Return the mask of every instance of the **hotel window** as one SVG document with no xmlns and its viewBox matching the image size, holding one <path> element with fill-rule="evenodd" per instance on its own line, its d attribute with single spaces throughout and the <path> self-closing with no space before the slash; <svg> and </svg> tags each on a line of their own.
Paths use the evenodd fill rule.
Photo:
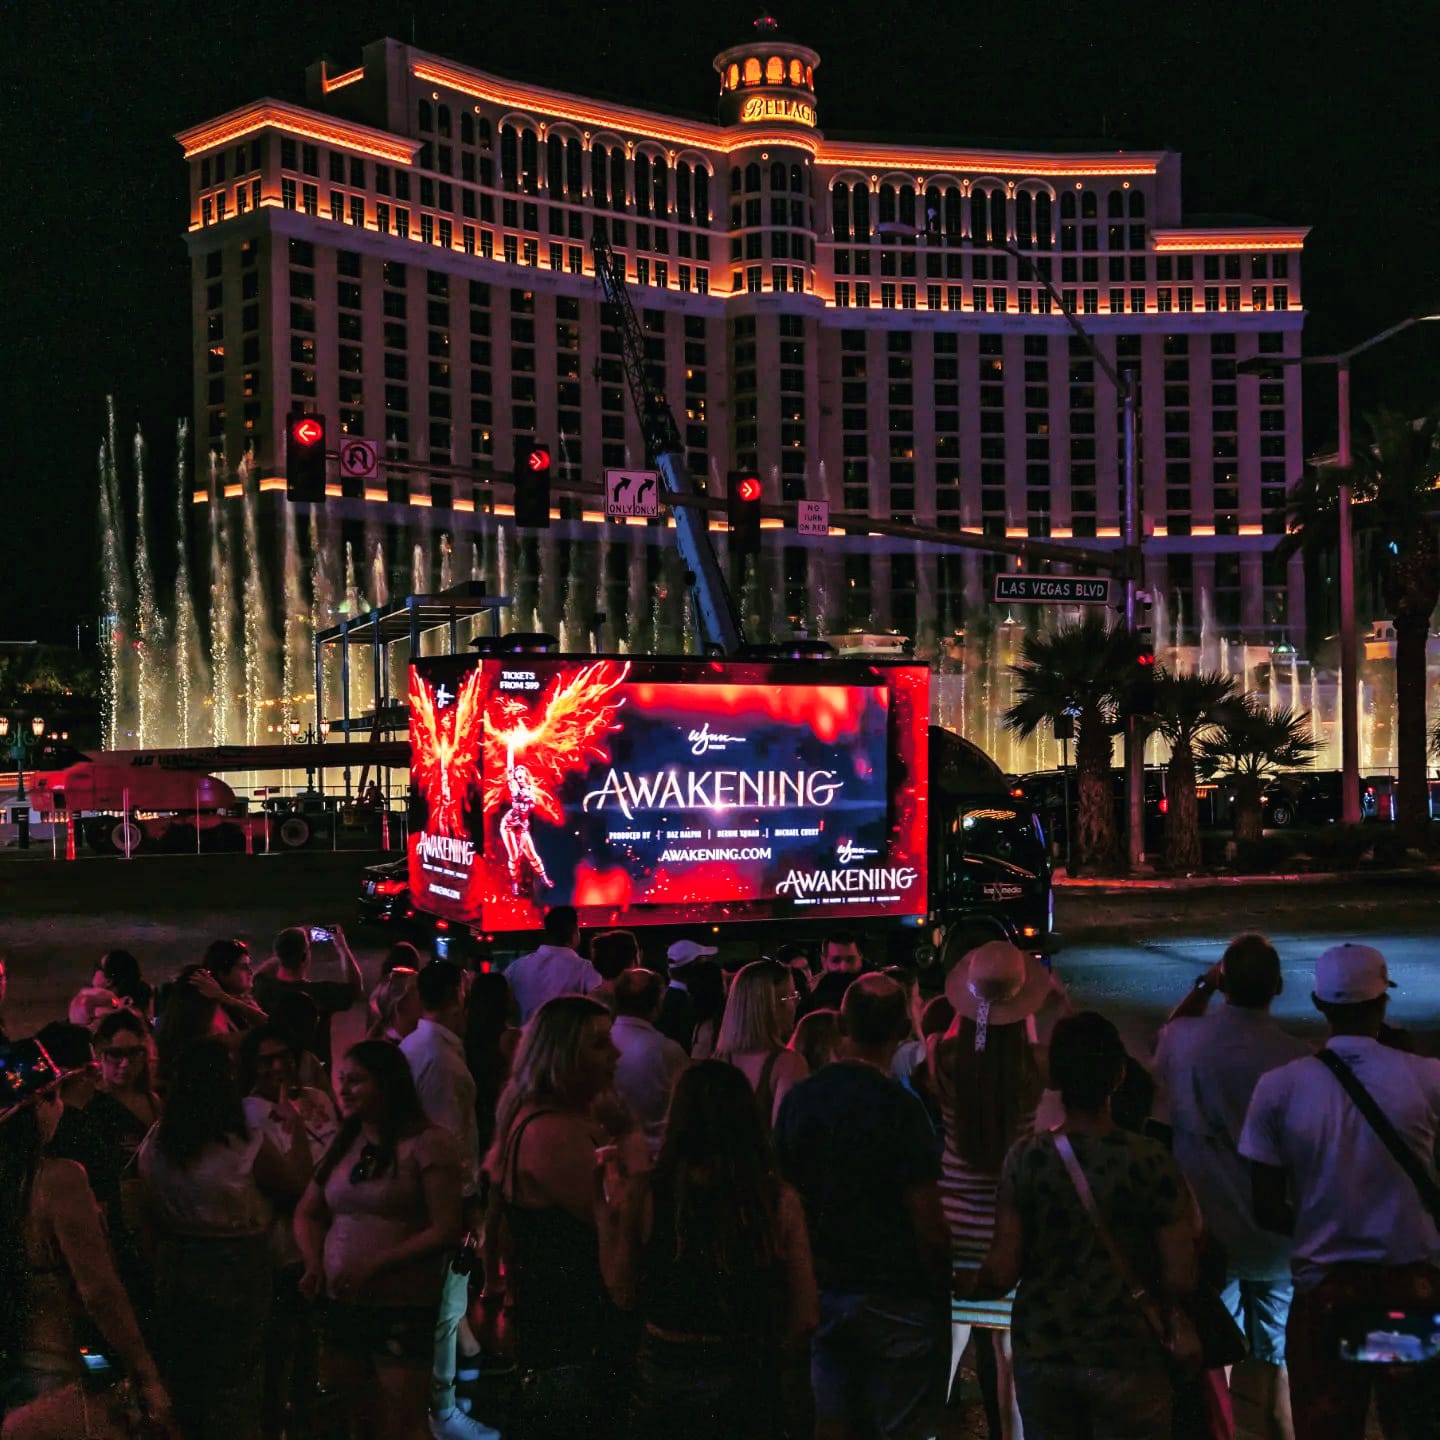
<svg viewBox="0 0 1440 1440">
<path fill-rule="evenodd" d="M 1207 312 L 1218 312 L 1220 308 L 1220 292 L 1218 287 L 1208 286 L 1204 290 L 1204 307 Z"/>
<path fill-rule="evenodd" d="M 1273 289 L 1273 308 L 1277 310 L 1285 310 L 1289 309 L 1288 290 L 1288 285 L 1275 285 Z"/>
<path fill-rule="evenodd" d="M 390 224 L 390 206 L 383 202 L 376 202 L 376 228 L 381 233 L 388 233 Z"/>
<path fill-rule="evenodd" d="M 1168 313 L 1172 311 L 1172 290 L 1168 287 L 1162 287 L 1157 290 L 1157 308 L 1160 313 Z"/>
<path fill-rule="evenodd" d="M 523 264 L 532 267 L 538 266 L 538 244 L 536 240 L 526 238 L 523 243 Z"/>
<path fill-rule="evenodd" d="M 840 308 L 848 308 L 850 304 L 850 286 L 848 282 L 836 282 L 835 287 L 835 305 Z"/>
<path fill-rule="evenodd" d="M 302 208 L 307 215 L 314 217 L 318 215 L 318 189 L 315 185 L 305 184 L 302 187 Z"/>
<path fill-rule="evenodd" d="M 503 257 L 505 262 L 512 265 L 518 263 L 518 240 L 516 236 L 507 234 L 503 238 Z"/>
<path fill-rule="evenodd" d="M 760 293 L 763 288 L 763 273 L 761 267 L 756 266 L 747 268 L 745 273 L 746 289 L 748 293 Z"/>
<path fill-rule="evenodd" d="M 1124 311 L 1125 305 L 1125 291 L 1118 289 L 1112 289 L 1109 293 L 1109 308 L 1111 313 L 1120 313 Z"/>
<path fill-rule="evenodd" d="M 1240 307 L 1240 286 L 1226 286 L 1225 291 L 1225 310 L 1230 311 L 1239 311 Z"/>
<path fill-rule="evenodd" d="M 394 224 L 395 234 L 401 238 L 408 238 L 410 233 L 410 215 L 408 209 L 397 207 L 394 216 Z"/>
<path fill-rule="evenodd" d="M 351 196 L 349 202 L 349 223 L 353 226 L 363 228 L 365 221 L 365 203 L 363 197 Z"/>
<path fill-rule="evenodd" d="M 1261 311 L 1267 309 L 1267 286 L 1252 286 L 1252 310 Z"/>
<path fill-rule="evenodd" d="M 286 177 L 281 181 L 282 201 L 283 208 L 290 210 L 295 210 L 297 206 L 297 185 L 294 179 Z M 208 222 L 209 201 L 205 200 L 204 205 L 205 218 Z"/>
<path fill-rule="evenodd" d="M 1178 292 L 1179 310 L 1185 313 L 1193 312 L 1193 289 L 1189 287 L 1180 287 Z"/>
</svg>

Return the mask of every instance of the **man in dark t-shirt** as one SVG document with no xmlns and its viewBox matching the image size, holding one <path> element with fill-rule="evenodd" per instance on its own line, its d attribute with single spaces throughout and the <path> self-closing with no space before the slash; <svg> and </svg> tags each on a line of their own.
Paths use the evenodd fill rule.
<svg viewBox="0 0 1440 1440">
<path fill-rule="evenodd" d="M 797 1189 L 805 1206 L 819 1287 L 821 1320 L 812 1344 L 812 1373 L 820 1435 L 860 1434 L 899 1435 L 926 1405 L 942 1397 L 948 1342 L 945 1307 L 950 1269 L 949 1240 L 939 1196 L 940 1159 L 933 1132 L 921 1103 L 890 1076 L 891 1059 L 910 1029 L 904 993 L 890 977 L 868 974 L 847 989 L 841 1011 L 842 1057 L 791 1089 L 782 1104 L 774 1133 L 782 1174 Z"/>
<path fill-rule="evenodd" d="M 314 1006 L 319 1016 L 314 1042 L 314 1054 L 328 1067 L 331 1056 L 330 1031 L 332 1014 L 343 1013 L 364 996 L 363 976 L 341 928 L 337 925 L 330 929 L 331 942 L 344 969 L 344 978 L 337 981 L 318 981 L 310 978 L 311 934 L 306 927 L 294 927 L 279 932 L 274 943 L 274 956 L 255 972 L 253 986 L 255 1000 L 273 1017 L 276 1008 L 283 1005 L 282 997 L 297 994 L 305 996 Z M 306 1048 L 303 1037 L 290 1037 Z"/>
</svg>

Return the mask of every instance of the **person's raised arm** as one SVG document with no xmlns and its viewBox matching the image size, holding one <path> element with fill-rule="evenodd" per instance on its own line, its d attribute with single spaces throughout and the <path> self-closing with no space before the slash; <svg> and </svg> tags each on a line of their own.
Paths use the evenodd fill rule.
<svg viewBox="0 0 1440 1440">
<path fill-rule="evenodd" d="M 362 972 L 346 938 L 342 927 L 337 923 L 333 928 L 332 943 L 345 968 L 345 982 L 349 984 L 352 994 L 352 1001 L 364 999 L 364 981 Z"/>
<path fill-rule="evenodd" d="M 1211 999 L 1219 991 L 1222 975 L 1222 962 L 1217 962 L 1195 980 L 1185 995 L 1172 1010 L 1165 1021 L 1166 1025 L 1178 1019 L 1197 1018 L 1205 1014 Z"/>
<path fill-rule="evenodd" d="M 255 1000 L 252 994 L 233 994 L 223 989 L 209 970 L 199 969 L 192 974 L 188 983 L 205 998 L 216 1002 L 230 1019 L 243 1029 L 250 1029 L 268 1023 L 268 1014 Z"/>
</svg>

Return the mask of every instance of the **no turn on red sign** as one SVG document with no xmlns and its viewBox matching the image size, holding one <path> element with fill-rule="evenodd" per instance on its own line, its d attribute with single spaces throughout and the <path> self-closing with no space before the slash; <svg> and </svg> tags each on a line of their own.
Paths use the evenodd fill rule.
<svg viewBox="0 0 1440 1440">
<path fill-rule="evenodd" d="M 797 534 L 804 536 L 828 536 L 829 528 L 828 501 L 818 500 L 802 500 L 797 503 Z"/>
</svg>

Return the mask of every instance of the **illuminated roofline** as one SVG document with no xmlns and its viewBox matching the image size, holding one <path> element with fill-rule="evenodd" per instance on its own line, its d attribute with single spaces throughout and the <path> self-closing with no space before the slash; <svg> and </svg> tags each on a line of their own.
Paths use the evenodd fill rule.
<svg viewBox="0 0 1440 1440">
<path fill-rule="evenodd" d="M 1303 249 L 1311 227 L 1277 226 L 1261 228 L 1212 228 L 1156 229 L 1152 231 L 1152 248 L 1156 253 L 1246 251 L 1298 251 Z"/>
<path fill-rule="evenodd" d="M 819 162 L 827 165 L 943 172 L 967 172 L 1001 175 L 1069 177 L 1147 175 L 1156 174 L 1163 156 L 1158 154 L 1092 153 L 1062 156 L 1023 152 L 922 148 L 827 140 L 822 143 Z"/>
<path fill-rule="evenodd" d="M 365 71 L 363 65 L 344 73 L 331 77 L 327 73 L 326 61 L 321 60 L 321 80 L 323 93 L 328 94 L 338 89 L 364 79 Z"/>
<path fill-rule="evenodd" d="M 182 146 L 187 159 L 268 128 L 371 155 L 395 164 L 411 165 L 420 147 L 418 141 L 410 141 L 370 127 L 339 120 L 284 102 L 266 98 L 179 133 L 175 137 Z"/>
</svg>

